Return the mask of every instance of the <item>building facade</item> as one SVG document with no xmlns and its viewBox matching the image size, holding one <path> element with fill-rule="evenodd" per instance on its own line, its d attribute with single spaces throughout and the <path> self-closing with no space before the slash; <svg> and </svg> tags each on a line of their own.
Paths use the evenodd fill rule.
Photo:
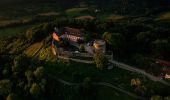
<svg viewBox="0 0 170 100">
<path fill-rule="evenodd" d="M 100 53 L 105 53 L 106 51 L 106 44 L 104 40 L 94 40 L 94 41 L 93 45 L 95 52 Z"/>
<path fill-rule="evenodd" d="M 60 38 L 67 39 L 69 41 L 74 42 L 78 42 L 80 40 L 84 40 L 84 36 L 83 38 L 84 34 L 85 33 L 82 33 L 79 29 L 67 27 L 63 27 L 65 28 L 61 28 L 60 31 L 62 34 L 60 37 Z"/>
</svg>

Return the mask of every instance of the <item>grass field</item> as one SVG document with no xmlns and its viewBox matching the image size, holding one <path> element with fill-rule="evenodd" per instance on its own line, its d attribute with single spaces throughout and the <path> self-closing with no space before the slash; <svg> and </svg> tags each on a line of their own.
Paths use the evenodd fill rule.
<svg viewBox="0 0 170 100">
<path fill-rule="evenodd" d="M 38 24 L 39 23 L 35 24 L 26 25 L 11 27 L 1 28 L 0 31 L 0 37 L 4 37 L 11 36 L 9 37 L 14 36 L 19 36 L 24 35 L 27 29 L 32 27 L 33 26 Z"/>
</svg>

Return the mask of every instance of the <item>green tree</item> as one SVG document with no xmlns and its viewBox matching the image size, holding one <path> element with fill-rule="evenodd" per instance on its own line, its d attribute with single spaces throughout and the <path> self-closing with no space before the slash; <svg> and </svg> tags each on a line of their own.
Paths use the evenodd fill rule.
<svg viewBox="0 0 170 100">
<path fill-rule="evenodd" d="M 38 67 L 34 72 L 34 74 L 37 79 L 41 79 L 44 75 L 44 70 L 45 72 L 44 67 L 40 66 L 42 67 Z"/>
<path fill-rule="evenodd" d="M 135 78 L 137 79 L 131 79 L 131 86 L 135 86 L 136 87 L 141 85 L 141 82 L 139 78 Z"/>
<path fill-rule="evenodd" d="M 29 86 L 33 80 L 33 76 L 34 76 L 33 72 L 31 70 L 27 70 L 25 73 L 25 75 L 27 79 Z"/>
<path fill-rule="evenodd" d="M 107 43 L 110 45 L 111 45 L 113 41 L 112 36 L 112 34 L 108 32 L 106 32 L 103 34 L 103 38 L 106 42 Z"/>
<path fill-rule="evenodd" d="M 45 92 L 45 88 L 47 83 L 46 80 L 47 79 L 41 79 L 41 82 L 39 84 L 41 88 L 42 91 Z"/>
<path fill-rule="evenodd" d="M 141 95 L 144 95 L 146 93 L 147 89 L 145 86 L 137 86 L 135 89 L 135 91 Z"/>
<path fill-rule="evenodd" d="M 170 54 L 170 44 L 168 40 L 166 39 L 161 39 L 163 40 L 158 39 L 152 42 L 152 48 L 153 52 L 157 55 L 155 56 L 162 57 L 170 58 L 168 55 Z"/>
<path fill-rule="evenodd" d="M 8 94 L 11 90 L 11 85 L 10 80 L 6 79 L 2 80 L 0 82 L 0 94 L 4 94 L 4 95 Z"/>
<path fill-rule="evenodd" d="M 6 100 L 18 100 L 18 98 L 16 94 L 12 93 L 11 93 L 7 96 Z"/>
<path fill-rule="evenodd" d="M 9 75 L 9 70 L 5 68 L 2 72 L 2 73 L 4 77 L 8 77 Z"/>
<path fill-rule="evenodd" d="M 131 79 L 131 86 L 136 86 L 136 84 L 137 84 L 135 79 Z"/>
<path fill-rule="evenodd" d="M 29 66 L 29 59 L 24 55 L 20 55 L 14 58 L 14 65 L 12 67 L 12 71 L 17 72 L 24 72 L 27 67 L 28 64 Z"/>
<path fill-rule="evenodd" d="M 80 52 L 85 52 L 85 49 L 84 44 L 81 44 L 79 47 Z"/>
<path fill-rule="evenodd" d="M 103 38 L 106 42 L 107 43 L 112 46 L 115 47 L 119 47 L 123 44 L 123 40 L 124 40 L 122 35 L 119 33 L 112 33 L 106 32 L 103 34 Z"/>
<path fill-rule="evenodd" d="M 35 41 L 40 41 L 47 37 L 51 32 L 52 30 L 50 25 L 46 23 L 44 24 L 42 24 L 31 28 L 27 30 L 26 34 L 26 38 L 30 41 L 37 42 Z"/>
<path fill-rule="evenodd" d="M 152 95 L 151 100 L 163 100 L 161 96 L 155 95 L 157 96 L 153 96 Z"/>
<path fill-rule="evenodd" d="M 95 53 L 93 57 L 94 58 L 94 62 L 95 62 L 97 68 L 101 70 L 105 67 L 107 67 L 108 61 L 106 57 L 105 58 L 104 54 L 99 53 Z"/>
<path fill-rule="evenodd" d="M 150 61 L 152 60 L 140 54 L 135 54 L 130 58 L 132 59 L 130 59 L 133 64 L 138 66 L 142 68 L 148 68 L 148 65 L 149 67 L 151 62 Z"/>
<path fill-rule="evenodd" d="M 30 89 L 30 94 L 34 96 L 34 97 L 38 97 L 39 96 L 41 92 L 41 88 L 40 87 L 37 83 L 33 83 Z"/>
</svg>

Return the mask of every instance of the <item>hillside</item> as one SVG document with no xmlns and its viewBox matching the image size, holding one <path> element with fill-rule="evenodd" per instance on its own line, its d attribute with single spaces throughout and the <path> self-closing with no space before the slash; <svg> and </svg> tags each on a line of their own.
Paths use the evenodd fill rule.
<svg viewBox="0 0 170 100">
<path fill-rule="evenodd" d="M 108 100 L 112 100 L 116 98 L 118 100 L 134 100 L 138 99 L 161 98 L 168 98 L 170 95 L 170 89 L 168 85 L 169 81 L 168 79 L 162 79 L 162 81 L 158 81 L 161 71 L 159 66 L 154 62 L 157 58 L 169 60 L 170 40 L 170 30 L 163 26 L 160 27 L 157 22 L 148 23 L 148 21 L 134 20 L 126 22 L 122 21 L 115 22 L 110 21 L 90 20 L 63 19 L 37 25 L 28 29 L 26 33 L 20 36 L 12 37 L 0 38 L 0 88 L 0 99 L 3 100 L 6 98 L 13 98 L 28 100 L 32 99 L 37 100 L 59 99 L 63 100 L 67 99 L 72 100 L 105 100 L 106 96 Z M 56 56 L 52 55 L 51 48 L 51 43 L 52 39 L 50 34 L 53 30 L 54 26 L 59 27 L 63 27 L 68 26 L 83 29 L 87 34 L 85 35 L 86 41 L 97 38 L 103 38 L 107 44 L 107 49 L 114 52 L 114 58 L 120 62 L 124 62 L 129 65 L 134 65 L 134 68 L 124 68 L 120 69 L 117 65 L 113 65 L 113 69 L 108 70 L 106 62 L 105 63 L 101 70 L 97 65 L 102 65 L 103 61 L 99 59 L 99 63 L 87 64 L 74 61 L 70 59 L 66 60 L 58 59 Z M 137 68 L 146 71 L 137 71 L 131 72 L 131 70 Z M 154 77 L 149 79 L 147 75 L 153 75 L 158 76 L 157 78 Z M 68 46 L 67 50 L 75 49 Z M 118 63 L 123 67 L 122 64 Z"/>
<path fill-rule="evenodd" d="M 159 13 L 166 11 L 169 11 L 170 9 L 169 4 L 170 6 L 170 1 L 168 0 L 106 0 L 108 1 L 102 0 L 33 0 L 35 1 L 29 0 L 2 0 L 0 4 L 0 10 L 7 10 L 11 9 L 11 13 L 16 9 L 21 10 L 19 11 L 27 12 L 27 8 L 29 8 L 30 9 L 35 7 L 35 9 L 41 8 L 39 9 L 42 10 L 44 9 L 42 7 L 48 8 L 52 10 L 54 10 L 54 8 L 59 9 L 63 9 L 82 5 L 82 3 L 86 6 L 93 9 L 93 8 L 97 8 L 102 10 L 105 11 L 112 13 L 127 15 L 151 15 Z M 10 13 L 9 11 L 8 13 Z"/>
<path fill-rule="evenodd" d="M 158 61 L 166 62 L 170 62 L 170 5 L 170 0 L 1 0 L 0 3 L 0 100 L 151 100 L 169 100 L 170 96 L 170 79 L 165 78 L 166 75 L 170 75 L 166 69 L 170 69 L 169 65 L 165 66 Z M 102 40 L 105 50 L 110 53 L 109 59 L 107 53 L 96 53 L 94 42 L 97 40 Z M 63 37 L 74 37 L 73 39 L 77 41 L 74 47 L 70 38 L 58 38 L 59 33 L 65 33 Z M 51 34 L 57 28 L 63 32 L 57 32 L 55 35 L 57 41 L 53 40 Z M 90 46 L 95 53 L 93 54 L 88 53 L 85 49 Z M 65 35 L 68 31 L 62 31 L 66 29 L 73 30 L 69 36 Z M 57 50 L 61 50 L 60 54 L 54 55 L 52 51 Z M 81 38 L 76 36 L 83 33 Z"/>
</svg>

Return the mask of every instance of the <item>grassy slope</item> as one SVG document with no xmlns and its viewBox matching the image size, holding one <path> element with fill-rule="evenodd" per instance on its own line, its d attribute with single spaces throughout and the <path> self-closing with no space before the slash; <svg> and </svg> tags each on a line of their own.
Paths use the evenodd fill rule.
<svg viewBox="0 0 170 100">
<path fill-rule="evenodd" d="M 82 79 L 85 77 L 89 77 L 94 81 L 102 81 L 110 83 L 116 86 L 124 89 L 128 91 L 133 92 L 135 93 L 134 89 L 130 86 L 131 79 L 135 78 L 139 78 L 141 81 L 142 85 L 143 85 L 147 88 L 148 94 L 149 92 L 150 91 L 154 91 L 154 93 L 162 92 L 162 89 L 167 87 L 159 83 L 151 81 L 144 76 L 137 73 L 135 73 L 127 71 L 121 69 L 115 68 L 112 70 L 102 70 L 104 71 L 97 70 L 94 66 L 96 65 L 89 65 L 85 64 L 77 63 L 72 62 L 72 63 L 68 65 L 66 62 L 62 62 L 66 65 L 62 66 L 59 64 L 53 64 L 57 66 L 52 66 L 45 69 L 53 76 L 56 76 L 67 81 L 74 82 L 82 82 Z M 112 98 L 112 94 L 111 97 L 107 97 L 110 98 Z M 107 89 L 106 91 L 104 92 L 107 92 Z M 108 90 L 108 91 L 112 91 L 110 90 Z M 54 62 L 49 62 L 52 63 Z M 122 94 L 121 92 L 120 94 Z"/>
<path fill-rule="evenodd" d="M 42 44 L 41 42 L 38 42 L 31 45 L 31 46 L 27 48 L 24 52 L 28 57 L 33 57 L 34 54 L 41 48 Z"/>
</svg>

